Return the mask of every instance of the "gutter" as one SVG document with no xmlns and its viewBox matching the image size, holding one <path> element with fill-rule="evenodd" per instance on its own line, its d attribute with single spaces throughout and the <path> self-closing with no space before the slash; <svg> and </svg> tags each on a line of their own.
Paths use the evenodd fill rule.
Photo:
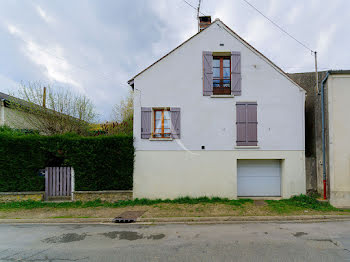
<svg viewBox="0 0 350 262">
<path fill-rule="evenodd" d="M 325 138 L 325 110 L 324 91 L 324 87 L 327 80 L 331 72 L 332 71 L 327 71 L 327 73 L 321 83 L 321 102 L 322 122 L 322 153 L 323 173 L 323 186 L 324 192 L 323 190 L 324 196 L 323 197 L 326 201 L 327 197 L 327 190 L 326 171 L 326 153 L 325 149 L 326 145 Z"/>
</svg>

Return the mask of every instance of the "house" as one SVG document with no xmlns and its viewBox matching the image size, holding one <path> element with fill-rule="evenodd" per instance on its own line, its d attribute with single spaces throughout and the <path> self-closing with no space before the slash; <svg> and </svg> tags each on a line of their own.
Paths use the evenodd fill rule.
<svg viewBox="0 0 350 262">
<path fill-rule="evenodd" d="M 26 115 L 30 113 L 23 111 L 25 110 L 18 110 L 18 108 L 14 107 L 11 106 L 11 103 L 16 103 L 16 104 L 24 107 L 28 106 L 28 102 L 0 92 L 0 126 L 4 126 L 5 125 L 12 128 L 19 129 L 35 129 L 31 121 L 28 121 L 28 115 Z"/>
<path fill-rule="evenodd" d="M 306 101 L 306 107 L 313 111 L 313 116 L 308 118 L 306 122 L 307 126 L 313 127 L 309 135 L 310 139 L 307 139 L 306 147 L 311 149 L 312 153 L 310 156 L 306 155 L 306 160 L 310 157 L 309 162 L 310 170 L 313 177 L 308 180 L 312 181 L 312 187 L 323 195 L 325 193 L 331 204 L 337 207 L 350 207 L 350 143 L 348 138 L 350 131 L 350 124 L 346 120 L 350 111 L 350 106 L 348 102 L 350 98 L 350 70 L 326 71 L 320 72 L 318 77 L 319 81 L 319 90 L 316 90 L 314 81 L 307 81 L 315 77 L 315 73 L 300 73 L 291 75 L 292 78 L 307 90 L 309 89 L 308 95 L 315 97 Z"/>
<path fill-rule="evenodd" d="M 128 81 L 134 90 L 134 137 L 135 155 L 134 178 L 134 198 L 164 198 L 213 196 L 234 199 L 238 197 L 279 197 L 286 198 L 306 192 L 305 179 L 305 140 L 304 115 L 305 91 L 277 66 L 218 19 L 211 23 L 209 17 L 200 17 L 200 31 L 189 39 Z"/>
</svg>

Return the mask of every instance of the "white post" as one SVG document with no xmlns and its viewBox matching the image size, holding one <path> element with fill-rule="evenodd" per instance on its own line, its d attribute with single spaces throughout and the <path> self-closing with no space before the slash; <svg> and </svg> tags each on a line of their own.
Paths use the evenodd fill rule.
<svg viewBox="0 0 350 262">
<path fill-rule="evenodd" d="M 74 201 L 75 184 L 75 174 L 73 166 L 71 169 L 71 192 L 72 192 L 71 196 L 71 200 Z"/>
</svg>

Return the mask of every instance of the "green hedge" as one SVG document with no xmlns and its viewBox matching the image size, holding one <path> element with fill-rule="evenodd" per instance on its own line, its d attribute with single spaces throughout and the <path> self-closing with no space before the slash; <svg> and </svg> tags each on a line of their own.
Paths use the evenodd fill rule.
<svg viewBox="0 0 350 262">
<path fill-rule="evenodd" d="M 75 173 L 75 185 L 76 190 L 128 190 L 132 189 L 132 183 L 134 154 L 133 139 L 131 136 L 114 136 L 82 137 L 75 135 L 45 136 L 35 135 L 25 135 L 18 133 L 0 132 L 0 192 L 27 191 L 44 191 L 44 177 L 39 176 L 39 169 L 43 169 L 47 166 L 70 166 L 74 167 Z"/>
</svg>

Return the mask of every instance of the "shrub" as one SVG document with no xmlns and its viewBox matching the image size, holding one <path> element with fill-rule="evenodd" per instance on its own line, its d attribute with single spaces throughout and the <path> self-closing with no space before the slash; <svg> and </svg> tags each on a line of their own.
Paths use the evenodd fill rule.
<svg viewBox="0 0 350 262">
<path fill-rule="evenodd" d="M 132 189 L 133 164 L 134 158 L 133 138 L 130 136 L 116 136 L 84 137 L 71 134 L 51 136 L 43 136 L 35 134 L 27 134 L 17 131 L 10 131 L 6 128 L 6 132 L 0 130 L 0 192 L 25 191 L 44 191 L 44 177 L 39 175 L 39 169 L 43 169 L 47 166 L 72 166 L 75 171 L 75 190 L 127 190 Z"/>
</svg>

